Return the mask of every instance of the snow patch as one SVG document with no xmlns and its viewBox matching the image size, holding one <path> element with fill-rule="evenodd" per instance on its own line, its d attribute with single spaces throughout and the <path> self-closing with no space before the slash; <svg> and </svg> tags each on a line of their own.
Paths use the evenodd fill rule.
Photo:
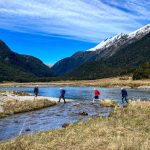
<svg viewBox="0 0 150 150">
<path fill-rule="evenodd" d="M 107 38 L 109 39 L 104 40 L 99 44 L 93 48 L 92 48 L 86 51 L 95 51 L 103 49 L 108 48 L 116 43 L 117 43 L 122 40 L 124 39 L 124 40 L 128 42 L 129 40 L 131 41 L 133 39 L 140 39 L 146 35 L 146 34 L 150 33 L 150 24 L 147 25 L 135 31 L 128 34 L 124 34 L 122 33 L 117 35 L 113 37 Z"/>
</svg>

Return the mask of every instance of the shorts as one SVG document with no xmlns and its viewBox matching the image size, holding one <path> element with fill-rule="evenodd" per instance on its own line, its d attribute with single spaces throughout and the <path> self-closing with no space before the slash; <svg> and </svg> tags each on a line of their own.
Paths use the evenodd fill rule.
<svg viewBox="0 0 150 150">
<path fill-rule="evenodd" d="M 94 99 L 99 99 L 99 96 L 94 96 Z"/>
</svg>

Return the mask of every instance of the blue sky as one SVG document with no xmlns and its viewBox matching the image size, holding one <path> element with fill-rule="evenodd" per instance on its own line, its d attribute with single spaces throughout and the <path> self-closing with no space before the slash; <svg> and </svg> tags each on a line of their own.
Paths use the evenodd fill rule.
<svg viewBox="0 0 150 150">
<path fill-rule="evenodd" d="M 0 0 L 0 39 L 6 42 L 11 49 L 18 53 L 32 55 L 41 59 L 44 63 L 49 64 L 53 64 L 57 61 L 63 58 L 71 55 L 77 51 L 83 51 L 91 48 L 97 44 L 104 39 L 115 35 L 119 33 L 128 33 L 137 29 L 149 23 L 150 21 L 150 0 Z"/>
</svg>

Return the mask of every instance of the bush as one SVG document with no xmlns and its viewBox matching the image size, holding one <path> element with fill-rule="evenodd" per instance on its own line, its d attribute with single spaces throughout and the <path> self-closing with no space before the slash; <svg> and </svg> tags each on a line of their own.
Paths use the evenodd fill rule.
<svg viewBox="0 0 150 150">
<path fill-rule="evenodd" d="M 150 63 L 148 62 L 145 63 L 137 68 L 134 72 L 133 75 L 133 80 L 146 79 L 150 79 Z"/>
</svg>

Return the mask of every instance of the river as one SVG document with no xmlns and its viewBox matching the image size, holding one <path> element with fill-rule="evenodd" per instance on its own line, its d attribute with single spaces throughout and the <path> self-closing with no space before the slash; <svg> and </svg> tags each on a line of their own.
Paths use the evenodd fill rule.
<svg viewBox="0 0 150 150">
<path fill-rule="evenodd" d="M 98 102 L 96 104 L 92 105 L 91 106 L 91 102 L 93 95 L 93 87 L 63 87 L 66 91 L 66 98 L 75 100 L 73 102 L 69 102 L 65 104 L 61 103 L 56 106 L 51 107 L 36 111 L 35 111 L 24 113 L 14 115 L 1 119 L 0 120 L 0 140 L 4 140 L 17 137 L 18 135 L 25 134 L 31 134 L 52 129 L 54 129 L 61 128 L 64 123 L 68 123 L 75 122 L 81 120 L 85 120 L 92 116 L 104 116 L 104 117 L 108 116 L 112 109 L 110 108 L 101 107 Z M 121 99 L 120 88 L 96 88 L 100 90 L 101 94 L 100 100 L 101 99 L 112 99 L 121 104 Z M 127 89 L 128 93 L 130 99 L 136 99 L 149 100 L 150 98 L 150 92 L 149 90 L 139 89 Z M 59 89 L 62 87 L 40 87 L 39 89 L 41 97 L 42 96 L 59 97 Z M 33 87 L 1 87 L 0 90 L 4 90 L 23 91 L 33 94 Z M 79 115 L 80 110 L 81 111 L 85 111 L 90 115 L 86 116 L 83 116 Z"/>
</svg>

